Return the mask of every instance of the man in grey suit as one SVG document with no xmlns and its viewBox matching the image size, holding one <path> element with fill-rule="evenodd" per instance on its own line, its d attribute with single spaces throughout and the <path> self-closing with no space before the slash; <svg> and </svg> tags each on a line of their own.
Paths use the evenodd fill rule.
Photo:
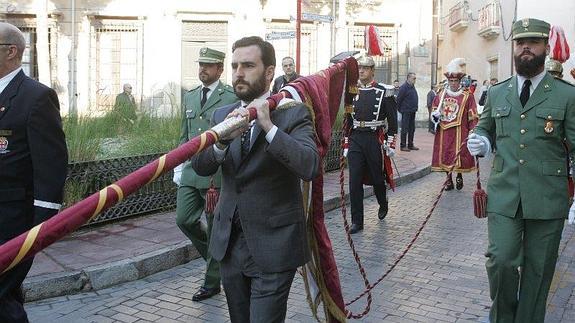
<svg viewBox="0 0 575 323">
<path fill-rule="evenodd" d="M 212 118 L 212 126 L 229 117 L 246 116 L 248 103 L 257 108 L 257 119 L 248 127 L 236 131 L 227 138 L 223 138 L 212 148 L 207 149 L 192 159 L 192 166 L 200 176 L 211 176 L 221 165 L 222 175 L 221 196 L 215 212 L 209 250 L 215 260 L 221 261 L 221 274 L 232 322 L 281 322 L 285 320 L 289 291 L 297 268 L 309 261 L 310 255 L 306 236 L 304 207 L 300 185 L 301 180 L 310 181 L 319 172 L 319 157 L 314 139 L 312 118 L 306 106 L 292 102 L 270 112 L 265 100 L 270 94 L 270 83 L 273 78 L 275 65 L 275 52 L 272 45 L 255 36 L 243 38 L 235 42 L 232 48 L 232 71 L 234 92 L 242 101 L 216 109 Z"/>
</svg>

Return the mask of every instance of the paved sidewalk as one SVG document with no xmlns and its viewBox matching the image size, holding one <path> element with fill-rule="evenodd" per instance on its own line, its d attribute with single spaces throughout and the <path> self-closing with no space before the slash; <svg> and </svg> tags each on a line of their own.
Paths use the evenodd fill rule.
<svg viewBox="0 0 575 323">
<path fill-rule="evenodd" d="M 78 231 L 52 245 L 37 255 L 30 273 L 24 284 L 27 301 L 93 290 L 98 290 L 125 282 L 140 279 L 147 276 L 188 262 L 193 259 L 198 258 L 199 254 L 175 224 L 175 211 L 126 220 L 89 230 Z M 428 174 L 434 137 L 423 129 L 416 129 L 415 144 L 421 150 L 408 152 L 397 151 L 395 161 L 400 177 L 399 184 L 410 182 Z M 340 186 L 339 181 L 340 171 L 326 173 L 324 180 L 324 204 L 326 212 L 338 207 L 340 203 Z M 366 197 L 373 194 L 372 187 L 366 187 Z M 348 179 L 346 171 L 345 190 L 348 194 L 347 183 Z"/>
<path fill-rule="evenodd" d="M 349 320 L 356 322 L 486 322 L 490 304 L 484 254 L 487 244 L 487 221 L 476 219 L 472 214 L 473 174 L 465 174 L 463 191 L 445 192 L 436 209 L 411 249 L 388 276 L 372 292 L 373 300 L 369 313 L 362 320 Z M 230 322 L 224 292 L 202 302 L 191 301 L 194 292 L 201 286 L 205 264 L 203 260 L 197 259 L 187 263 L 141 279 L 100 290 L 52 298 L 25 304 L 31 322 L 77 323 L 82 322 Z M 375 282 L 394 262 L 411 240 L 428 213 L 445 179 L 443 174 L 433 173 L 416 181 L 402 185 L 390 194 L 390 213 L 383 222 L 377 219 L 378 204 L 373 196 L 365 200 L 365 229 L 352 237 L 371 283 Z M 549 299 L 546 323 L 563 323 L 574 322 L 575 312 L 575 226 L 565 226 L 557 269 Z M 325 222 L 333 246 L 345 302 L 349 302 L 364 290 L 363 283 L 347 242 L 340 208 L 326 213 Z M 305 298 L 304 283 L 300 275 L 296 275 L 289 297 L 286 322 L 315 322 Z M 366 304 L 365 297 L 347 308 L 357 314 L 362 312 Z M 483 161 L 482 167 L 483 184 L 488 175 L 489 161 Z"/>
</svg>

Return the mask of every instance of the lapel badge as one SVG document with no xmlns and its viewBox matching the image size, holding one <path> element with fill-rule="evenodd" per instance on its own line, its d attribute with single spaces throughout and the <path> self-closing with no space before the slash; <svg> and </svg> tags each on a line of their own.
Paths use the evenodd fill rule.
<svg viewBox="0 0 575 323">
<path fill-rule="evenodd" d="M 8 143 L 9 143 L 6 137 L 0 137 L 0 154 L 4 154 L 9 152 L 8 147 Z"/>
<path fill-rule="evenodd" d="M 548 89 L 550 87 L 549 84 L 545 84 L 544 87 L 546 89 Z"/>
<path fill-rule="evenodd" d="M 550 134 L 553 133 L 554 129 L 554 125 L 552 120 L 547 120 L 545 123 L 545 125 L 544 130 L 546 134 Z"/>
<path fill-rule="evenodd" d="M 0 108 L 0 112 L 3 112 L 7 109 L 3 106 L 1 107 Z"/>
</svg>

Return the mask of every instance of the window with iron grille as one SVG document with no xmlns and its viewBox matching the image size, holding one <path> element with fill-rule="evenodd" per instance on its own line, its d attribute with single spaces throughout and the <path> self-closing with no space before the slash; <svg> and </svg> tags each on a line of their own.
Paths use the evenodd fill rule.
<svg viewBox="0 0 575 323">
<path fill-rule="evenodd" d="M 15 26 L 20 29 L 24 36 L 26 45 L 22 60 L 22 69 L 26 75 L 36 80 L 39 80 L 39 68 L 38 66 L 40 59 L 37 47 L 38 39 L 36 24 L 36 20 L 33 15 L 8 14 L 5 21 Z M 50 18 L 48 20 L 48 51 L 47 55 L 51 80 L 51 84 L 46 84 L 54 88 L 57 83 L 57 47 L 56 49 L 57 41 L 57 28 L 55 28 L 55 20 Z"/>
<path fill-rule="evenodd" d="M 22 63 L 22 68 L 25 74 L 31 78 L 38 80 L 38 63 L 36 44 L 37 41 L 36 28 L 30 27 L 19 27 L 23 34 L 26 42 L 26 47 L 23 54 Z"/>
<path fill-rule="evenodd" d="M 96 20 L 92 41 L 92 66 L 90 87 L 92 95 L 90 101 L 96 113 L 104 113 L 113 107 L 116 95 L 123 91 L 123 84 L 130 83 L 134 89 L 132 93 L 136 99 L 140 97 L 137 92 L 140 88 L 141 80 L 141 64 L 142 42 L 141 25 L 137 22 L 109 22 L 102 20 Z"/>
</svg>

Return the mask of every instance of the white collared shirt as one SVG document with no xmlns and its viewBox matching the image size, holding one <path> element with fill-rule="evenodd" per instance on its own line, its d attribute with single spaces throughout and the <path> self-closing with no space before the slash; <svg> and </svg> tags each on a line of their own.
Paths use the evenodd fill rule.
<svg viewBox="0 0 575 323">
<path fill-rule="evenodd" d="M 0 79 L 0 95 L 8 85 L 16 75 L 17 74 L 18 74 L 21 69 L 22 71 L 22 67 L 20 67 L 15 70 L 11 72 L 5 76 Z"/>
<path fill-rule="evenodd" d="M 203 88 L 207 88 L 206 87 L 210 89 L 207 94 L 206 97 L 206 102 L 209 99 L 212 94 L 216 89 L 218 86 L 220 81 L 218 80 L 216 80 L 216 81 L 207 86 L 203 86 L 202 84 L 202 89 L 201 89 L 203 92 Z"/>
<path fill-rule="evenodd" d="M 531 96 L 541 81 L 545 76 L 547 72 L 545 69 L 540 73 L 529 80 L 531 80 L 530 92 L 530 96 Z M 518 96 L 520 96 L 523 85 L 523 84 L 527 78 L 518 74 L 517 75 L 517 86 Z"/>
</svg>

